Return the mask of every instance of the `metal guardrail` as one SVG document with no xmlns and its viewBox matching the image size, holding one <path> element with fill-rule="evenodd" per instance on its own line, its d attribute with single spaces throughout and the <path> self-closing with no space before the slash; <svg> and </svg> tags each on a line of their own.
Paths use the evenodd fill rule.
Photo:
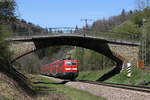
<svg viewBox="0 0 150 100">
<path fill-rule="evenodd" d="M 124 43 L 129 44 L 133 43 L 131 44 L 141 45 L 140 42 L 133 40 L 129 40 L 123 39 L 125 40 L 121 39 L 115 38 L 108 37 L 110 38 L 102 36 L 98 35 L 100 36 L 93 34 L 85 34 L 84 31 L 85 30 L 75 31 L 76 30 L 72 31 L 74 33 L 50 33 L 46 32 L 42 33 L 38 34 L 40 33 L 33 33 L 35 34 L 27 32 L 23 32 L 25 34 L 21 35 L 20 35 L 11 36 L 4 40 L 10 40 L 21 39 L 25 39 L 25 40 L 39 37 L 43 37 L 58 36 L 60 35 L 63 36 L 61 35 L 66 36 L 78 36 L 87 37 L 96 38 L 97 40 L 97 38 L 109 41 L 113 43 Z M 22 32 L 20 33 L 21 34 Z"/>
</svg>

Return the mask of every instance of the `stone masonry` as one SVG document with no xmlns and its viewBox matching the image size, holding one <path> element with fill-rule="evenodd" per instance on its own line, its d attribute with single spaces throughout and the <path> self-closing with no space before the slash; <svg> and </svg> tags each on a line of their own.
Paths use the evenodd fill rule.
<svg viewBox="0 0 150 100">
<path fill-rule="evenodd" d="M 108 44 L 111 50 L 117 54 L 124 58 L 125 63 L 132 63 L 132 65 L 137 66 L 138 66 L 139 54 L 139 46 L 126 45 L 114 44 Z"/>
<path fill-rule="evenodd" d="M 33 42 L 11 42 L 9 46 L 10 49 L 13 54 L 13 56 L 11 58 L 12 60 L 17 58 L 30 52 L 34 51 L 36 48 Z"/>
</svg>

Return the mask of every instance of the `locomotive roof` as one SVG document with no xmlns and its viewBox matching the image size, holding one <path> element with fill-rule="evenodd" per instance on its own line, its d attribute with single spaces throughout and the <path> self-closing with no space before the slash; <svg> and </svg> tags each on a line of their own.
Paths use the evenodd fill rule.
<svg viewBox="0 0 150 100">
<path fill-rule="evenodd" d="M 77 61 L 79 60 L 71 59 L 60 59 L 62 60 L 58 60 L 51 63 L 49 64 L 53 64 L 56 63 L 60 61 Z"/>
</svg>

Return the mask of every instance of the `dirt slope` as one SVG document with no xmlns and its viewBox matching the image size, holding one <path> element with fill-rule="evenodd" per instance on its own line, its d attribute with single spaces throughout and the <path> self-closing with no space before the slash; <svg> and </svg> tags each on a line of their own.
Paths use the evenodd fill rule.
<svg viewBox="0 0 150 100">
<path fill-rule="evenodd" d="M 11 79 L 2 73 L 0 73 L 0 100 L 34 100 L 30 97 L 20 88 L 19 87 L 16 83 L 16 82 Z"/>
</svg>

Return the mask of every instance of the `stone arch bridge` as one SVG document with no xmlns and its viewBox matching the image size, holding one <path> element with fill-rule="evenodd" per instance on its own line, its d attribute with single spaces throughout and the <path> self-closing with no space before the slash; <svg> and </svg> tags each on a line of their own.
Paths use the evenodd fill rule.
<svg viewBox="0 0 150 100">
<path fill-rule="evenodd" d="M 12 62 L 16 60 L 25 55 L 35 51 L 39 49 L 45 48 L 50 46 L 61 45 L 66 45 L 77 46 L 90 49 L 100 53 L 115 61 L 116 63 L 116 68 L 120 70 L 122 67 L 124 65 L 129 62 L 136 66 L 137 66 L 139 51 L 139 47 L 140 43 L 130 42 L 121 40 L 116 40 L 106 39 L 99 37 L 86 36 L 76 35 L 65 35 L 61 34 L 63 35 L 51 35 L 39 36 L 21 37 L 8 38 L 7 40 L 10 41 L 10 50 L 13 51 L 14 55 L 12 57 Z"/>
</svg>

